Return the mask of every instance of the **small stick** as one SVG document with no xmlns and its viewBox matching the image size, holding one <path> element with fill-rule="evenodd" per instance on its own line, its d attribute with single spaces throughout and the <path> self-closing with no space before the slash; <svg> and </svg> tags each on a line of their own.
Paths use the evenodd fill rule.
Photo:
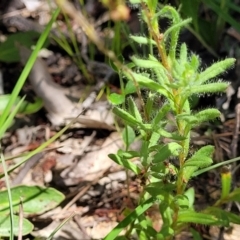
<svg viewBox="0 0 240 240">
<path fill-rule="evenodd" d="M 23 219 L 23 207 L 22 198 L 20 197 L 19 212 L 19 227 L 18 236 L 18 240 L 22 240 L 22 233 Z"/>
</svg>

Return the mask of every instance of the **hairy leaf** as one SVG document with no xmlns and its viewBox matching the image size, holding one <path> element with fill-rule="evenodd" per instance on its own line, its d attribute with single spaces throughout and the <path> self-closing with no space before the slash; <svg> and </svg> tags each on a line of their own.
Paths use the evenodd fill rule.
<svg viewBox="0 0 240 240">
<path fill-rule="evenodd" d="M 140 122 L 133 116 L 126 111 L 122 109 L 115 107 L 114 107 L 112 111 L 114 111 L 112 112 L 123 120 L 127 122 L 126 123 L 130 124 L 131 126 L 135 126 L 135 127 L 139 125 L 144 125 Z"/>
<path fill-rule="evenodd" d="M 159 61 L 149 60 L 144 59 L 136 57 L 137 56 L 132 56 L 131 59 L 135 64 L 135 65 L 139 67 L 148 69 L 149 68 L 163 68 L 163 67 Z"/>
<path fill-rule="evenodd" d="M 163 95 L 166 96 L 168 96 L 167 91 L 158 83 L 147 77 L 140 74 L 135 73 L 133 72 L 130 74 L 129 74 L 125 72 L 124 74 L 130 79 L 134 81 L 137 81 L 142 87 L 146 87 L 151 90 L 158 92 Z"/>
<path fill-rule="evenodd" d="M 132 97 L 129 97 L 128 99 L 129 111 L 136 119 L 138 122 L 142 122 L 142 117 L 138 109 L 138 107 L 137 107 L 135 102 Z"/>
<path fill-rule="evenodd" d="M 213 64 L 204 71 L 199 74 L 199 83 L 203 83 L 213 78 L 214 78 L 220 74 L 225 72 L 228 68 L 233 67 L 234 64 L 236 60 L 233 58 L 229 58 L 224 60 L 223 60 L 219 62 Z"/>
<path fill-rule="evenodd" d="M 153 126 L 157 126 L 164 117 L 166 117 L 167 113 L 169 112 L 171 108 L 170 104 L 167 103 L 163 105 L 158 111 L 158 112 L 154 118 L 152 122 L 153 124 Z"/>
<path fill-rule="evenodd" d="M 217 82 L 215 83 L 211 83 L 198 86 L 191 86 L 190 90 L 191 94 L 201 93 L 205 94 L 203 93 L 211 93 L 222 92 L 226 90 L 228 86 L 228 84 L 223 82 Z"/>
<path fill-rule="evenodd" d="M 210 108 L 203 110 L 194 115 L 194 116 L 197 120 L 197 123 L 198 125 L 206 121 L 209 121 L 214 119 L 220 117 L 221 114 L 220 111 L 214 108 Z"/>
<path fill-rule="evenodd" d="M 139 44 L 150 44 L 150 43 L 154 45 L 156 45 L 156 42 L 153 40 L 146 37 L 140 36 L 135 36 L 131 35 L 130 38 L 131 39 L 138 43 Z"/>
<path fill-rule="evenodd" d="M 211 157 L 214 151 L 214 147 L 209 145 L 207 146 L 205 146 L 200 149 L 189 159 L 184 163 L 184 176 L 187 180 L 192 177 L 192 175 L 197 169 L 206 167 L 212 164 L 212 159 Z"/>
</svg>

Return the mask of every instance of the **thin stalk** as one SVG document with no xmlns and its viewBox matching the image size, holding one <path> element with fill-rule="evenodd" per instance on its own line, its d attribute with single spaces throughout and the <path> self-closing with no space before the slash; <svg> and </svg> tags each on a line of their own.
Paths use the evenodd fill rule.
<svg viewBox="0 0 240 240">
<path fill-rule="evenodd" d="M 149 31 L 157 45 L 158 50 L 160 57 L 160 61 L 161 61 L 163 66 L 170 72 L 169 65 L 167 60 L 167 56 L 164 42 L 163 41 L 163 33 L 162 35 L 159 31 L 159 27 L 157 19 L 153 17 L 155 13 L 151 12 L 147 8 L 145 4 L 142 4 L 143 10 L 144 8 L 145 15 L 147 18 L 147 24 L 149 28 Z M 151 20 L 152 19 L 154 20 Z"/>
</svg>

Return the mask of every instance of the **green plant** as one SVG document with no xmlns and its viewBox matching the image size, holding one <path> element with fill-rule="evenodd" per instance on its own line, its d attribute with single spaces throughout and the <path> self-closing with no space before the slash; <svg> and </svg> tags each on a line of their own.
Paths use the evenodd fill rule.
<svg viewBox="0 0 240 240">
<path fill-rule="evenodd" d="M 124 228 L 128 227 L 125 236 L 118 239 L 128 239 L 129 235 L 136 234 L 141 239 L 171 239 L 182 231 L 190 229 L 192 224 L 228 226 L 230 222 L 240 224 L 240 217 L 221 208 L 227 202 L 240 200 L 240 189 L 231 190 L 231 173 L 226 169 L 221 173 L 222 187 L 221 195 L 218 201 L 200 212 L 196 211 L 194 205 L 195 197 L 194 188 L 188 188 L 188 183 L 191 178 L 210 168 L 214 147 L 209 145 L 202 147 L 192 154 L 190 150 L 190 133 L 193 128 L 207 121 L 211 121 L 220 116 L 218 109 L 210 108 L 193 113 L 189 102 L 193 96 L 208 94 L 225 91 L 228 84 L 220 80 L 215 80 L 216 77 L 234 65 L 235 59 L 230 58 L 215 63 L 202 71 L 199 57 L 194 53 L 189 54 L 186 44 L 178 45 L 178 40 L 180 29 L 191 21 L 188 19 L 182 20 L 176 10 L 170 6 L 165 6 L 158 10 L 157 0 L 131 0 L 131 4 L 139 4 L 141 11 L 141 17 L 147 25 L 149 32 L 148 36 L 131 36 L 132 40 L 141 45 L 148 44 L 151 52 L 157 53 L 155 57 L 152 53 L 145 59 L 138 56 L 132 56 L 132 62 L 127 67 L 122 65 L 112 57 L 119 72 L 129 80 L 126 86 L 122 83 L 122 95 L 112 94 L 109 98 L 114 106 L 113 111 L 126 125 L 123 133 L 123 137 L 126 146 L 125 150 L 119 150 L 117 154 L 109 154 L 110 158 L 125 168 L 137 174 L 142 181 L 143 187 L 137 207 L 104 238 L 106 240 L 115 239 Z M 163 221 L 160 232 L 154 229 L 151 222 L 143 213 L 153 205 L 157 205 Z M 130 144 L 134 141 L 136 132 L 142 139 L 142 146 L 139 152 L 129 150 Z M 164 33 L 160 31 L 159 18 L 171 19 L 171 23 Z M 137 93 L 141 103 L 140 109 L 131 96 L 132 91 Z M 141 164 L 137 165 L 129 159 L 139 157 Z M 199 236 L 193 228 L 191 231 L 196 240 Z M 116 106 L 122 103 L 122 107 Z"/>
</svg>

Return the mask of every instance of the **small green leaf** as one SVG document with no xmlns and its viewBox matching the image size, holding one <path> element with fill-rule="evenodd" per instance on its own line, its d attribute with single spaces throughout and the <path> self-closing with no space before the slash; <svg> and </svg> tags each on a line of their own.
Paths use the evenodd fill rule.
<svg viewBox="0 0 240 240">
<path fill-rule="evenodd" d="M 140 153 L 136 151 L 122 151 L 121 148 L 118 152 L 118 154 L 120 157 L 124 157 L 125 159 L 129 159 L 137 157 L 140 157 Z"/>
<path fill-rule="evenodd" d="M 226 226 L 226 222 L 222 219 L 217 218 L 217 217 L 210 214 L 205 213 L 201 213 L 190 210 L 180 210 L 178 216 L 178 222 L 191 223 L 207 225 L 215 225 Z"/>
<path fill-rule="evenodd" d="M 146 101 L 145 106 L 145 111 L 148 116 L 152 116 L 150 115 L 152 114 L 154 110 L 153 108 L 155 99 L 156 93 L 152 94 L 154 93 L 149 93 L 149 94 Z"/>
<path fill-rule="evenodd" d="M 167 91 L 161 85 L 149 78 L 140 74 L 139 74 L 132 72 L 131 74 L 124 72 L 124 73 L 130 80 L 134 80 L 138 82 L 141 86 L 146 87 L 151 90 L 158 92 L 163 95 L 166 96 L 168 96 Z"/>
<path fill-rule="evenodd" d="M 129 97 L 128 99 L 128 103 L 129 111 L 137 120 L 137 121 L 142 122 L 142 117 L 135 102 L 132 97 Z"/>
<path fill-rule="evenodd" d="M 0 213 L 0 236 L 3 237 L 9 237 L 10 235 L 10 218 L 9 214 Z M 32 223 L 27 220 L 28 219 L 23 218 L 21 224 L 22 224 L 21 229 L 21 233 L 23 236 L 28 234 L 31 233 L 34 227 Z M 16 236 L 20 235 L 19 234 L 19 225 L 20 221 L 19 216 L 13 215 L 13 234 Z"/>
<path fill-rule="evenodd" d="M 141 36 L 135 36 L 131 35 L 128 37 L 133 40 L 139 44 L 146 44 L 150 45 L 148 44 L 156 45 L 156 42 L 154 40 Z"/>
<path fill-rule="evenodd" d="M 159 153 L 158 151 L 154 156 L 154 157 L 152 161 L 153 163 L 157 163 L 161 162 L 165 160 L 171 156 L 177 156 L 181 150 L 183 148 L 178 143 L 172 142 L 171 142 L 159 149 Z"/>
<path fill-rule="evenodd" d="M 112 111 L 114 111 L 112 112 L 123 120 L 126 121 L 127 124 L 131 125 L 136 127 L 140 125 L 142 126 L 144 125 L 140 122 L 134 117 L 126 111 L 122 109 L 115 107 L 114 107 Z"/>
<path fill-rule="evenodd" d="M 157 132 L 162 136 L 170 139 L 172 139 L 178 141 L 184 140 L 187 138 L 183 136 L 180 136 L 180 135 L 176 133 L 172 133 L 160 128 L 160 130 L 159 128 Z"/>
<path fill-rule="evenodd" d="M 211 158 L 203 156 L 199 158 L 195 157 L 197 158 L 191 158 L 191 161 L 190 159 L 188 160 L 184 163 L 184 167 L 196 167 L 196 169 L 203 168 L 208 166 L 211 165 L 212 161 L 213 162 Z"/>
<path fill-rule="evenodd" d="M 161 61 L 158 60 L 160 59 L 155 58 L 153 55 L 149 54 L 149 60 L 153 62 L 154 62 L 154 64 L 152 68 L 154 73 L 155 73 L 155 79 L 163 86 L 164 86 L 169 82 L 168 73 L 168 72 L 164 66 L 162 66 Z M 156 63 L 158 62 L 159 64 Z"/>
<path fill-rule="evenodd" d="M 130 126 L 126 126 L 123 130 L 122 136 L 123 138 L 124 143 L 128 146 L 132 143 L 133 143 L 136 137 L 135 132 Z"/>
<path fill-rule="evenodd" d="M 158 173 L 162 175 L 163 173 L 164 175 L 168 174 L 169 171 L 167 171 L 166 166 L 167 165 L 163 162 L 162 162 L 155 164 L 151 165 L 151 171 Z"/>
<path fill-rule="evenodd" d="M 160 211 L 163 222 L 160 233 L 165 238 L 159 238 L 162 240 L 166 239 L 167 236 L 172 236 L 170 239 L 174 236 L 174 230 L 172 227 L 173 219 L 172 217 L 174 213 L 173 214 L 173 210 L 170 206 L 173 200 L 173 197 L 168 193 L 164 193 L 163 191 L 161 198 L 160 197 L 161 204 L 159 204 L 159 211 Z"/>
<path fill-rule="evenodd" d="M 181 46 L 180 50 L 180 54 L 179 59 L 182 65 L 183 64 L 184 64 L 188 62 L 188 56 L 187 47 L 185 43 L 184 42 Z"/>
<path fill-rule="evenodd" d="M 193 187 L 190 188 L 183 194 L 188 198 L 189 202 L 189 208 L 193 208 L 194 206 L 195 196 L 195 192 Z"/>
<path fill-rule="evenodd" d="M 136 88 L 133 82 L 132 81 L 128 81 L 125 87 L 124 91 L 125 95 L 131 94 L 136 92 Z"/>
<path fill-rule="evenodd" d="M 173 56 L 173 51 L 176 51 L 176 44 L 178 40 L 178 38 L 179 32 L 181 28 L 187 25 L 191 22 L 191 18 L 186 18 L 188 19 L 180 20 L 182 21 L 176 23 L 172 25 L 165 31 L 164 36 L 164 41 L 166 41 L 169 36 L 169 34 L 171 34 L 171 38 L 170 36 L 171 41 L 171 45 L 169 51 L 169 55 L 171 52 L 171 58 L 174 59 L 175 57 L 175 53 Z M 172 46 L 172 50 L 171 48 Z"/>
<path fill-rule="evenodd" d="M 194 54 L 192 54 L 191 57 L 190 64 L 193 70 L 197 72 L 198 69 L 200 64 L 199 56 L 198 56 Z"/>
<path fill-rule="evenodd" d="M 146 188 L 145 189 L 147 192 L 151 194 L 151 196 L 156 197 L 160 195 L 160 196 L 164 193 L 168 193 L 174 190 L 175 189 L 175 185 L 171 183 L 167 183 L 165 184 L 161 181 L 157 182 L 155 182 L 148 184 Z"/>
<path fill-rule="evenodd" d="M 136 165 L 129 160 L 125 159 L 117 154 L 109 154 L 108 157 L 121 166 L 130 170 L 136 174 L 139 174 L 141 171 L 141 169 Z"/>
<path fill-rule="evenodd" d="M 195 152 L 193 156 L 187 160 L 184 164 L 184 167 L 189 166 L 195 166 L 196 162 L 198 162 L 197 166 L 200 168 L 206 167 L 206 165 L 208 166 L 210 162 L 208 161 L 205 162 L 205 159 L 208 158 L 212 159 L 211 158 L 214 152 L 214 146 L 208 145 L 201 148 L 196 152 Z M 211 161 L 212 163 L 212 160 Z"/>
<path fill-rule="evenodd" d="M 194 115 L 194 116 L 197 120 L 198 124 L 200 124 L 206 121 L 209 121 L 214 119 L 220 117 L 221 114 L 220 111 L 214 108 L 210 108 L 203 110 Z"/>
<path fill-rule="evenodd" d="M 219 62 L 213 64 L 204 71 L 199 74 L 199 82 L 202 83 L 203 83 L 211 79 L 216 77 L 218 75 L 225 72 L 228 68 L 233 67 L 234 63 L 235 63 L 236 59 L 232 58 L 228 58 L 228 59 L 223 60 Z"/>
<path fill-rule="evenodd" d="M 135 57 L 137 56 L 132 56 L 131 59 L 135 64 L 137 66 L 141 68 L 147 68 L 145 69 L 152 68 L 150 69 L 155 68 L 164 68 L 159 61 L 148 60 L 140 58 Z"/>
<path fill-rule="evenodd" d="M 193 174 L 197 169 L 206 167 L 212 164 L 212 159 L 211 157 L 214 151 L 214 147 L 209 145 L 207 146 L 205 146 L 200 149 L 190 158 L 184 163 L 184 176 L 186 180 L 189 180 L 193 175 Z"/>
<path fill-rule="evenodd" d="M 160 138 L 160 134 L 156 132 L 153 132 L 149 141 L 149 148 L 151 148 L 151 147 L 156 145 L 158 142 Z"/>
<path fill-rule="evenodd" d="M 205 93 L 210 93 L 223 92 L 227 89 L 228 85 L 227 83 L 222 82 L 219 82 L 215 83 L 211 83 L 199 86 L 191 86 L 190 92 L 192 93 L 190 94 Z"/>
<path fill-rule="evenodd" d="M 185 121 L 190 124 L 192 125 L 197 123 L 198 121 L 197 117 L 194 116 L 189 114 L 180 114 L 176 116 L 177 120 L 181 121 Z"/>
<path fill-rule="evenodd" d="M 144 140 L 143 139 L 142 144 L 140 151 L 141 161 L 142 165 L 146 167 L 147 166 L 150 164 L 149 151 L 149 141 Z"/>
<path fill-rule="evenodd" d="M 172 219 L 173 214 L 173 210 L 170 206 L 171 202 L 172 204 L 173 198 L 171 194 L 170 196 L 169 192 L 167 193 L 163 192 L 161 195 L 160 202 L 161 200 L 161 204 L 159 204 L 159 208 L 163 221 L 163 226 L 161 226 L 165 228 L 165 231 L 170 227 L 173 221 L 173 217 Z"/>
<path fill-rule="evenodd" d="M 183 195 L 177 195 L 175 198 L 175 199 L 177 206 L 178 206 L 182 209 L 188 209 L 190 204 L 189 203 L 189 198 L 188 200 L 187 196 Z"/>
<path fill-rule="evenodd" d="M 115 93 L 111 93 L 113 94 L 110 94 L 108 98 L 111 104 L 115 105 L 119 105 L 123 103 L 124 103 L 125 99 L 125 96 L 120 94 Z"/>
<path fill-rule="evenodd" d="M 154 126 L 157 126 L 161 121 L 167 114 L 170 110 L 171 108 L 170 104 L 166 103 L 168 104 L 164 104 L 160 109 L 154 118 L 153 121 L 152 120 Z"/>
<path fill-rule="evenodd" d="M 52 188 L 48 188 L 36 186 L 26 186 L 22 185 L 24 186 L 19 186 L 11 188 L 11 190 L 13 206 L 14 211 L 18 211 L 20 200 L 20 198 L 23 204 L 24 214 L 40 214 L 52 209 L 62 202 L 64 199 L 64 195 L 60 192 Z M 0 208 L 0 212 L 8 212 L 9 210 L 9 203 L 7 194 L 7 190 L 0 192 L 0 197 L 1 201 Z"/>
</svg>

